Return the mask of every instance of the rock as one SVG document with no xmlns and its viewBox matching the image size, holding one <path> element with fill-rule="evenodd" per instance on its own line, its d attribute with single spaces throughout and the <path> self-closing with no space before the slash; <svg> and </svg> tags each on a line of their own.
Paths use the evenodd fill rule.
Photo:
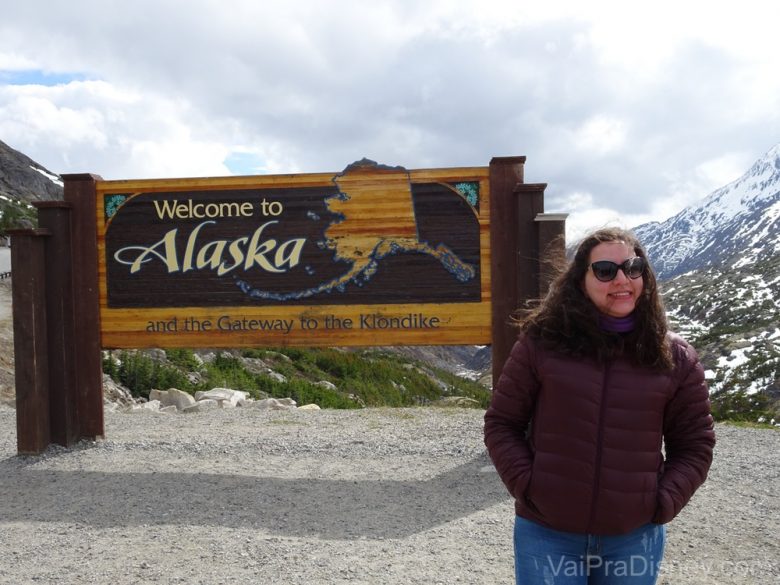
<svg viewBox="0 0 780 585">
<path fill-rule="evenodd" d="M 125 412 L 135 413 L 160 412 L 161 404 L 159 400 L 149 400 L 151 401 L 131 405 Z"/>
<path fill-rule="evenodd" d="M 144 354 L 152 360 L 162 362 L 167 360 L 166 352 L 162 349 L 153 348 L 153 349 L 142 350 Z"/>
<path fill-rule="evenodd" d="M 283 375 L 279 373 L 272 370 L 269 371 L 265 374 L 274 380 L 281 383 L 285 383 L 287 382 L 287 378 Z"/>
<path fill-rule="evenodd" d="M 220 407 L 218 400 L 208 399 L 204 399 L 198 401 L 194 404 L 185 408 L 182 412 L 185 413 L 197 413 L 216 409 Z"/>
<path fill-rule="evenodd" d="M 288 356 L 284 354 L 278 352 L 267 350 L 264 355 L 270 359 L 276 359 L 288 362 L 289 364 L 293 360 Z"/>
<path fill-rule="evenodd" d="M 182 410 L 196 403 L 196 401 L 194 397 L 188 393 L 175 388 L 171 388 L 166 391 L 157 390 L 155 389 L 151 390 L 149 396 L 150 400 L 159 400 L 163 407 L 175 406 L 177 410 Z"/>
<path fill-rule="evenodd" d="M 334 391 L 337 390 L 337 386 L 334 384 L 328 381 L 323 380 L 315 383 L 313 385 L 324 388 L 325 389 Z"/>
<path fill-rule="evenodd" d="M 200 412 L 204 411 L 213 410 L 220 408 L 220 401 L 215 400 L 211 399 L 204 399 L 197 402 L 194 406 L 198 406 Z"/>
<path fill-rule="evenodd" d="M 216 358 L 216 353 L 209 351 L 204 351 L 204 352 L 194 354 L 199 357 L 202 363 L 209 363 L 213 362 Z"/>
<path fill-rule="evenodd" d="M 262 360 L 258 358 L 241 357 L 240 360 L 245 369 L 250 372 L 256 374 L 267 374 L 270 370 L 269 366 Z"/>
<path fill-rule="evenodd" d="M 179 412 L 179 409 L 174 405 L 169 405 L 171 406 L 166 406 L 161 408 L 160 411 L 162 413 L 171 414 L 175 414 Z"/>
<path fill-rule="evenodd" d="M 301 406 L 296 409 L 299 410 L 321 410 L 321 409 L 318 405 L 313 403 L 309 403 Z"/>
<path fill-rule="evenodd" d="M 347 395 L 348 399 L 358 404 L 361 408 L 365 408 L 366 406 L 365 401 L 359 396 L 355 394 L 351 393 Z"/>
<path fill-rule="evenodd" d="M 116 382 L 107 374 L 103 374 L 102 380 L 104 405 L 111 404 L 116 404 L 120 406 L 127 406 L 135 404 L 138 402 L 127 388 Z"/>
<path fill-rule="evenodd" d="M 224 388 L 214 388 L 205 392 L 196 392 L 195 397 L 196 401 L 209 400 L 214 400 L 221 403 L 226 402 L 228 407 L 235 407 L 239 400 L 245 399 L 249 396 L 248 392 L 241 391 Z M 221 404 L 219 405 L 225 407 L 227 405 Z"/>
<path fill-rule="evenodd" d="M 262 410 L 292 410 L 296 408 L 296 402 L 290 398 L 277 399 L 275 398 L 267 398 L 267 399 L 256 401 L 252 404 L 252 408 L 256 408 Z"/>
</svg>

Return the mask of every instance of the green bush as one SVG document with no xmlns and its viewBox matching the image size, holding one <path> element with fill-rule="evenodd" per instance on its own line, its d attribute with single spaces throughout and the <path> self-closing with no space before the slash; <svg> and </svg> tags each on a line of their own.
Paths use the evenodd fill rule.
<svg viewBox="0 0 780 585">
<path fill-rule="evenodd" d="M 756 422 L 760 417 L 772 418 L 769 397 L 762 393 L 748 394 L 743 390 L 732 390 L 725 388 L 711 395 L 712 416 L 716 421 L 723 421 L 727 420 Z"/>
<path fill-rule="evenodd" d="M 103 360 L 104 371 L 130 390 L 133 395 L 147 398 L 151 389 L 166 389 L 174 387 L 184 390 L 192 390 L 192 386 L 185 373 L 174 367 L 154 360 L 139 351 L 124 351 L 119 354 L 119 366 L 110 357 Z"/>
<path fill-rule="evenodd" d="M 445 396 L 459 395 L 476 399 L 485 408 L 490 400 L 490 391 L 476 383 L 436 369 L 394 355 L 372 350 L 357 352 L 325 348 L 317 349 L 279 348 L 275 349 L 245 349 L 239 351 L 220 351 L 210 363 L 201 364 L 192 351 L 185 349 L 166 349 L 167 362 L 156 361 L 141 351 L 124 351 L 119 354 L 119 366 L 108 354 L 103 360 L 103 371 L 130 389 L 134 395 L 147 397 L 152 388 L 166 389 L 172 387 L 191 392 L 219 387 L 225 387 L 248 392 L 255 400 L 267 397 L 292 397 L 298 404 L 315 403 L 324 408 L 357 408 L 363 406 L 416 406 L 429 404 Z M 261 359 L 287 379 L 282 382 L 266 374 L 249 372 L 243 365 L 242 358 Z M 198 371 L 201 380 L 195 385 L 187 377 L 188 371 Z M 328 381 L 335 385 L 336 389 L 324 387 L 318 381 Z M 434 374 L 443 384 L 432 379 Z M 280 354 L 291 359 L 280 358 Z"/>
<path fill-rule="evenodd" d="M 201 366 L 201 362 L 196 357 L 194 353 L 191 349 L 174 348 L 165 350 L 167 360 L 174 365 L 189 371 L 198 371 Z"/>
<path fill-rule="evenodd" d="M 27 224 L 33 228 L 37 223 L 37 212 L 31 205 L 17 201 L 0 199 L 0 235 L 5 235 L 8 230 L 16 228 L 23 227 Z"/>
</svg>

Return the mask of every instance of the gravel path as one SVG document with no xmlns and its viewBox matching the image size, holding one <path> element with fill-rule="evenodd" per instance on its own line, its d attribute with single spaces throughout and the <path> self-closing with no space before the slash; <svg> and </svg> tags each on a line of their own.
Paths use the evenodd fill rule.
<svg viewBox="0 0 780 585">
<path fill-rule="evenodd" d="M 106 413 L 106 441 L 83 442 L 71 451 L 54 447 L 38 458 L 15 455 L 15 411 L 0 406 L 0 584 L 122 584 L 149 583 L 224 584 L 364 583 L 369 584 L 512 583 L 512 503 L 486 457 L 481 432 L 483 411 L 458 409 L 370 409 L 358 411 L 264 411 L 237 409 L 185 415 Z M 670 528 L 662 584 L 780 584 L 780 480 L 780 432 L 719 425 L 715 463 L 709 480 Z"/>
</svg>

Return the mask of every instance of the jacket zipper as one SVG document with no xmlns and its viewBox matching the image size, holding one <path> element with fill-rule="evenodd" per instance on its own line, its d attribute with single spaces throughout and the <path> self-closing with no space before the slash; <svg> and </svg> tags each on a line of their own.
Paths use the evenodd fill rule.
<svg viewBox="0 0 780 585">
<path fill-rule="evenodd" d="M 592 534 L 596 513 L 600 486 L 601 464 L 603 445 L 602 445 L 604 429 L 604 419 L 607 400 L 609 365 L 608 362 L 604 367 L 604 371 L 601 395 L 601 401 L 599 413 L 598 431 L 596 447 L 597 447 L 595 466 L 595 474 L 593 486 L 593 493 L 588 528 L 587 532 Z"/>
</svg>

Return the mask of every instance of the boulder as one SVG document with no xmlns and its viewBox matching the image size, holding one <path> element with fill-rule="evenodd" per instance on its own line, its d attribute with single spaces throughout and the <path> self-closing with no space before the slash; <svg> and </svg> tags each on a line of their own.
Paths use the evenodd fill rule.
<svg viewBox="0 0 780 585">
<path fill-rule="evenodd" d="M 103 374 L 102 380 L 104 404 L 105 405 L 115 404 L 119 406 L 128 406 L 136 403 L 137 401 L 132 395 L 129 389 L 116 382 L 107 374 Z"/>
<path fill-rule="evenodd" d="M 163 407 L 175 406 L 178 410 L 182 410 L 194 404 L 196 401 L 194 397 L 188 393 L 175 388 L 171 388 L 166 391 L 157 390 L 155 389 L 151 390 L 149 396 L 150 400 L 159 400 Z"/>
<path fill-rule="evenodd" d="M 256 401 L 251 404 L 252 408 L 256 408 L 262 410 L 292 410 L 296 408 L 296 402 L 290 398 L 277 399 L 275 398 L 267 398 L 267 399 Z"/>
<path fill-rule="evenodd" d="M 159 412 L 161 405 L 160 400 L 150 400 L 150 401 L 132 405 L 124 412 L 135 413 Z"/>
<path fill-rule="evenodd" d="M 234 390 L 226 388 L 214 388 L 205 392 L 196 392 L 195 397 L 196 401 L 209 400 L 214 400 L 221 403 L 225 402 L 229 403 L 227 406 L 232 407 L 236 406 L 239 400 L 244 400 L 249 397 L 249 392 Z M 220 406 L 226 406 L 225 404 L 220 404 Z"/>
<path fill-rule="evenodd" d="M 182 412 L 185 413 L 197 413 L 216 409 L 220 407 L 218 401 L 210 399 L 204 399 L 198 401 L 194 404 L 185 408 Z"/>
</svg>

